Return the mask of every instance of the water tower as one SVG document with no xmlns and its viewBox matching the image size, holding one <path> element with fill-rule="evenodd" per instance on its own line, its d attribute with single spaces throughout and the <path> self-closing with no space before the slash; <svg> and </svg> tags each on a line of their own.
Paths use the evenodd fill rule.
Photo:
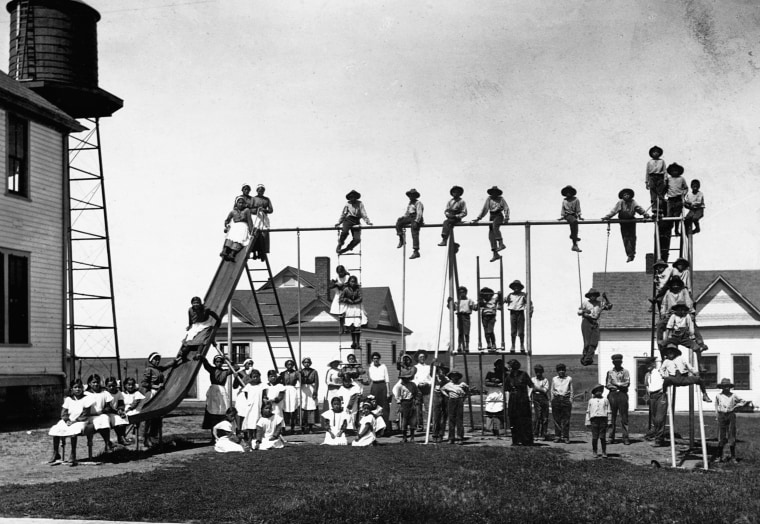
<svg viewBox="0 0 760 524">
<path fill-rule="evenodd" d="M 6 7 L 11 16 L 10 31 L 9 75 L 24 86 L 33 90 L 76 119 L 89 130 L 69 136 L 69 195 L 61 195 L 69 202 L 67 231 L 68 249 L 66 265 L 67 269 L 68 336 L 71 359 L 70 378 L 94 372 L 121 375 L 116 316 L 101 148 L 100 118 L 110 116 L 124 105 L 122 100 L 98 86 L 97 29 L 101 14 L 81 0 L 12 0 Z M 116 358 L 116 369 L 103 370 L 104 358 Z"/>
</svg>

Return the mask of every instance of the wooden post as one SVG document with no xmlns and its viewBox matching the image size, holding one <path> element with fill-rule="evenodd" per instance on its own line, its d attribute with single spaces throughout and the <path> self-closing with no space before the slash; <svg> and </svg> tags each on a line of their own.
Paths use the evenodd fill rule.
<svg viewBox="0 0 760 524">
<path fill-rule="evenodd" d="M 669 429 L 670 436 L 671 458 L 672 463 L 672 467 L 676 467 L 675 437 L 674 426 L 674 400 L 675 386 L 670 386 L 670 392 L 667 396 L 668 409 L 670 430 Z"/>
<path fill-rule="evenodd" d="M 702 452 L 703 458 L 703 469 L 707 471 L 709 468 L 709 462 L 708 458 L 706 440 L 704 422 L 704 416 L 701 396 L 700 394 L 698 401 L 698 408 L 700 429 L 701 443 Z M 695 387 L 699 387 L 697 384 Z"/>
<path fill-rule="evenodd" d="M 227 354 L 231 357 L 232 353 L 232 301 L 228 302 L 227 313 Z M 232 406 L 233 388 L 233 381 L 228 381 L 228 388 L 229 405 Z M 230 366 L 232 371 L 235 371 L 231 358 L 227 358 L 226 359 Z"/>
<path fill-rule="evenodd" d="M 530 224 L 525 223 L 525 253 L 526 275 L 526 315 L 525 324 L 526 360 L 529 376 L 532 369 L 532 322 L 531 320 L 532 304 L 531 261 L 531 247 Z"/>
</svg>

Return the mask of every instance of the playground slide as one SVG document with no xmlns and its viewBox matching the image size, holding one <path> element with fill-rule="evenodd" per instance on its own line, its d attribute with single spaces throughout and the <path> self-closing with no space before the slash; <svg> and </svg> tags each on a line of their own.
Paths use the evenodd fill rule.
<svg viewBox="0 0 760 524">
<path fill-rule="evenodd" d="M 193 356 L 199 354 L 205 357 L 216 332 L 218 325 L 206 331 L 197 353 L 194 351 L 189 354 L 189 359 L 168 370 L 163 388 L 154 392 L 152 396 L 137 408 L 138 413 L 130 414 L 129 419 L 130 423 L 137 423 L 142 421 L 164 416 L 173 410 L 183 399 L 194 383 L 196 375 L 202 366 L 202 360 L 193 360 Z M 225 314 L 227 306 L 234 292 L 239 279 L 245 268 L 247 258 L 254 243 L 253 238 L 248 246 L 241 251 L 232 262 L 221 261 L 204 299 L 204 305 L 218 314 L 220 318 Z"/>
</svg>

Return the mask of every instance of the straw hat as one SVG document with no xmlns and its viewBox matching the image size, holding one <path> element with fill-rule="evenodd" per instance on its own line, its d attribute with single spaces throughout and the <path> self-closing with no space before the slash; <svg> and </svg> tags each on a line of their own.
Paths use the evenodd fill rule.
<svg viewBox="0 0 760 524">
<path fill-rule="evenodd" d="M 651 148 L 650 147 L 649 153 L 650 157 L 653 156 L 653 153 L 657 153 L 661 156 L 663 153 L 663 149 L 656 145 Z"/>
<path fill-rule="evenodd" d="M 623 199 L 623 195 L 626 193 L 630 194 L 632 199 L 635 195 L 635 193 L 632 189 L 628 188 L 624 188 L 619 191 L 618 196 L 619 199 Z"/>
<path fill-rule="evenodd" d="M 406 192 L 406 194 L 409 198 L 413 198 L 415 199 L 420 197 L 420 193 L 415 189 L 413 188 Z"/>
<path fill-rule="evenodd" d="M 569 185 L 564 187 L 561 191 L 561 195 L 566 197 L 569 196 L 574 196 L 577 194 L 577 190 L 573 187 Z"/>
<path fill-rule="evenodd" d="M 595 394 L 598 391 L 604 391 L 604 386 L 600 384 L 600 385 L 595 386 L 591 391 L 591 394 Z"/>
<path fill-rule="evenodd" d="M 355 190 L 351 190 L 350 192 L 346 194 L 346 199 L 348 200 L 357 199 L 361 198 L 361 194 Z"/>
<path fill-rule="evenodd" d="M 718 385 L 719 390 L 720 389 L 728 387 L 728 388 L 732 388 L 735 386 L 734 385 L 731 380 L 727 378 L 723 378 Z"/>
<path fill-rule="evenodd" d="M 513 290 L 514 290 L 519 287 L 520 289 L 524 288 L 523 284 L 519 281 L 521 280 L 515 280 L 511 283 L 510 283 L 508 287 Z"/>
<path fill-rule="evenodd" d="M 455 193 L 458 193 L 458 196 L 462 196 L 464 192 L 464 189 L 460 186 L 454 185 L 450 190 L 450 195 L 452 196 L 456 196 Z"/>
<path fill-rule="evenodd" d="M 670 175 L 675 177 L 680 176 L 684 173 L 685 169 L 677 163 L 673 163 L 668 166 L 666 171 Z"/>
<path fill-rule="evenodd" d="M 491 188 L 487 190 L 487 194 L 491 196 L 501 196 L 504 192 L 496 186 L 492 186 Z"/>
<path fill-rule="evenodd" d="M 601 294 L 596 288 L 592 287 L 591 287 L 588 292 L 584 295 L 585 297 L 590 299 L 593 296 L 600 296 Z"/>
</svg>

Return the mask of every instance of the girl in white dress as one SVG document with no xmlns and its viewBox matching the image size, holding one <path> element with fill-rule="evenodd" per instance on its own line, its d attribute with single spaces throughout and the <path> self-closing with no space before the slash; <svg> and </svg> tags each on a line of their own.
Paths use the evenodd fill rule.
<svg viewBox="0 0 760 524">
<path fill-rule="evenodd" d="M 129 377 L 124 380 L 124 390 L 123 395 L 125 407 L 125 411 L 127 418 L 132 414 L 137 413 L 137 408 L 140 403 L 145 397 L 137 388 L 137 384 L 136 379 L 132 377 Z"/>
<path fill-rule="evenodd" d="M 283 406 L 285 395 L 285 386 L 280 383 L 279 376 L 275 370 L 269 370 L 267 374 L 268 379 L 268 383 L 265 388 L 265 394 L 264 398 L 271 403 L 272 412 L 276 415 L 284 418 L 283 411 Z"/>
<path fill-rule="evenodd" d="M 341 369 L 340 371 L 341 360 L 336 359 L 328 363 L 329 368 L 326 373 L 325 378 L 325 383 L 327 388 L 325 409 L 327 410 L 331 409 L 332 401 L 334 397 L 339 396 L 339 391 L 343 382 Z"/>
<path fill-rule="evenodd" d="M 250 374 L 250 382 L 242 389 L 242 393 L 247 397 L 246 403 L 248 408 L 247 412 L 238 414 L 244 416 L 241 428 L 246 434 L 247 439 L 253 447 L 255 441 L 254 436 L 256 429 L 256 425 L 261 414 L 265 387 L 261 382 L 261 377 L 260 373 L 257 369 L 253 369 Z"/>
<path fill-rule="evenodd" d="M 102 387 L 101 377 L 97 374 L 93 374 L 88 377 L 88 387 L 85 392 L 86 404 L 90 409 L 90 418 L 88 422 L 93 426 L 96 432 L 100 434 L 104 441 L 106 451 L 112 451 L 114 447 L 110 440 L 110 420 L 108 414 L 104 412 L 108 403 L 110 396 Z"/>
<path fill-rule="evenodd" d="M 236 434 L 237 423 L 236 425 L 237 412 L 236 408 L 232 407 L 226 410 L 225 416 L 225 420 L 221 421 L 211 429 L 215 439 L 214 451 L 222 453 L 233 452 L 243 452 L 245 451 Z"/>
<path fill-rule="evenodd" d="M 105 410 L 109 418 L 110 425 L 114 430 L 117 436 L 117 443 L 126 447 L 125 435 L 128 424 L 125 408 L 124 394 L 118 388 L 118 383 L 116 377 L 108 377 L 105 382 L 105 389 L 108 394 L 107 398 L 107 402 Z"/>
<path fill-rule="evenodd" d="M 76 379 L 70 383 L 70 395 L 64 399 L 64 402 L 62 407 L 61 418 L 57 424 L 50 429 L 49 435 L 53 436 L 53 456 L 49 462 L 51 464 L 59 464 L 61 461 L 61 456 L 59 451 L 61 440 L 69 436 L 71 440 L 70 463 L 71 466 L 77 466 L 76 454 L 77 436 L 83 433 L 86 424 L 89 418 L 89 409 L 86 405 L 86 401 L 84 395 L 84 386 L 80 379 Z"/>
<path fill-rule="evenodd" d="M 343 402 L 341 397 L 334 397 L 331 402 L 331 409 L 322 414 L 322 424 L 325 431 L 325 436 L 324 445 L 341 446 L 347 445 L 347 440 L 345 434 L 348 424 L 348 414 L 342 407 Z"/>
<path fill-rule="evenodd" d="M 366 402 L 362 404 L 360 413 L 359 430 L 356 440 L 352 441 L 352 446 L 363 447 L 372 445 L 376 443 L 375 424 L 375 416 L 371 413 L 371 404 Z"/>
<path fill-rule="evenodd" d="M 265 402 L 262 407 L 261 412 L 261 416 L 257 423 L 255 449 L 263 450 L 284 448 L 285 442 L 281 435 L 284 425 L 284 420 L 282 416 L 274 413 L 271 402 Z"/>
</svg>

